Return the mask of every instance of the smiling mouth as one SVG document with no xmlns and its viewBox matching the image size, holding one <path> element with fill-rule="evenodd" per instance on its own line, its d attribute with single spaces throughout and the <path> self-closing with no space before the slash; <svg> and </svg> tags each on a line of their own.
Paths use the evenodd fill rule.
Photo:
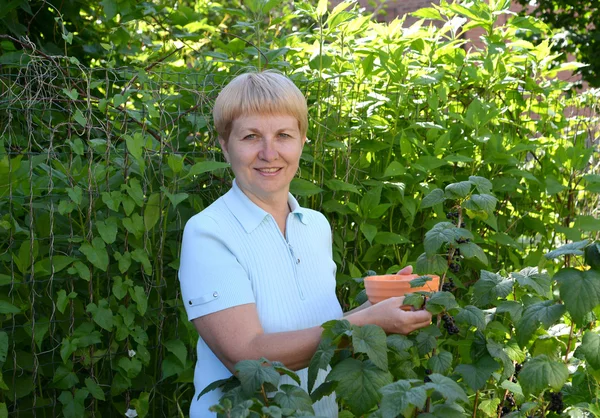
<svg viewBox="0 0 600 418">
<path fill-rule="evenodd" d="M 257 168 L 256 170 L 260 172 L 260 173 L 269 174 L 273 174 L 281 170 L 283 168 Z"/>
</svg>

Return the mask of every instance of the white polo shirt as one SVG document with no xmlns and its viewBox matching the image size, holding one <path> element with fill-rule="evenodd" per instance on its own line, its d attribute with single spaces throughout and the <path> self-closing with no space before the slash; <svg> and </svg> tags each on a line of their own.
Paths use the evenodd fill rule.
<svg viewBox="0 0 600 418">
<path fill-rule="evenodd" d="M 301 207 L 290 193 L 288 200 L 291 210 L 286 222 L 286 237 L 284 237 L 273 216 L 256 205 L 242 192 L 234 181 L 231 189 L 207 208 L 190 219 L 185 226 L 182 244 L 179 275 L 183 300 L 190 320 L 241 304 L 255 303 L 262 327 L 266 333 L 298 330 L 320 325 L 329 320 L 342 318 L 343 314 L 335 292 L 335 278 L 336 266 L 332 258 L 331 230 L 328 221 L 321 213 Z M 197 346 L 197 362 L 194 376 L 195 392 L 190 411 L 190 418 L 213 417 L 207 407 L 217 404 L 222 392 L 214 390 L 197 400 L 198 394 L 210 383 L 232 375 L 200 337 Z M 314 406 L 316 415 L 337 417 L 337 406 L 334 395 L 317 402 Z M 307 369 L 297 371 L 305 391 L 307 382 Z M 289 377 L 282 376 L 281 383 L 295 384 Z"/>
</svg>

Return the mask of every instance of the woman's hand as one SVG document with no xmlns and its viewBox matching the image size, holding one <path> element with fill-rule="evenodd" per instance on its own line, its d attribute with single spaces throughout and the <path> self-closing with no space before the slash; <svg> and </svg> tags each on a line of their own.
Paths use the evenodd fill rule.
<svg viewBox="0 0 600 418">
<path fill-rule="evenodd" d="M 400 275 L 408 275 L 413 273 L 413 267 L 410 265 L 408 265 L 400 270 L 395 274 Z"/>
<path fill-rule="evenodd" d="M 413 331 L 427 326 L 431 324 L 432 316 L 427 310 L 411 311 L 405 311 L 400 308 L 403 303 L 404 297 L 393 297 L 380 302 L 360 312 L 369 318 L 368 323 L 375 324 L 383 328 L 386 333 L 408 334 Z"/>
</svg>

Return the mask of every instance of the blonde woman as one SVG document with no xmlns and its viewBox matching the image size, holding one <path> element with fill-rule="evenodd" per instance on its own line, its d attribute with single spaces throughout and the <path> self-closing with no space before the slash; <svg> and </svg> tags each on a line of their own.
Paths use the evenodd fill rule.
<svg viewBox="0 0 600 418">
<path fill-rule="evenodd" d="M 320 342 L 323 322 L 342 318 L 343 314 L 335 292 L 335 264 L 332 258 L 331 226 L 321 213 L 301 207 L 288 190 L 297 169 L 307 133 L 307 104 L 299 89 L 287 78 L 279 73 L 267 71 L 240 75 L 228 84 L 218 96 L 213 111 L 214 121 L 224 155 L 235 176 L 231 189 L 207 208 L 189 220 L 184 229 L 179 277 L 187 314 L 200 334 L 194 380 L 196 392 L 190 410 L 191 418 L 211 417 L 208 407 L 217 403 L 222 393 L 214 390 L 197 400 L 198 393 L 215 380 L 230 377 L 238 361 L 264 357 L 297 371 L 306 390 L 307 367 Z M 389 333 L 407 333 L 430 324 L 431 315 L 425 311 L 407 312 L 400 309 L 402 298 L 394 298 L 345 315 L 346 319 L 356 325 L 377 324 Z M 314 404 L 315 413 L 320 416 L 337 417 L 338 409 L 333 395 Z M 281 382 L 292 383 L 286 375 Z"/>
</svg>

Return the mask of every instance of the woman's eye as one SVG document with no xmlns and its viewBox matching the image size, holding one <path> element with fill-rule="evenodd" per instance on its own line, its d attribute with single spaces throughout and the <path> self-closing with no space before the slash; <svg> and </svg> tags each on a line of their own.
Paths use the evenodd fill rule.
<svg viewBox="0 0 600 418">
<path fill-rule="evenodd" d="M 247 135 L 243 138 L 246 139 L 252 139 L 256 138 L 256 134 L 250 134 L 248 135 Z"/>
<path fill-rule="evenodd" d="M 285 138 L 290 138 L 291 136 L 289 134 L 285 133 L 280 133 L 279 136 Z"/>
</svg>

